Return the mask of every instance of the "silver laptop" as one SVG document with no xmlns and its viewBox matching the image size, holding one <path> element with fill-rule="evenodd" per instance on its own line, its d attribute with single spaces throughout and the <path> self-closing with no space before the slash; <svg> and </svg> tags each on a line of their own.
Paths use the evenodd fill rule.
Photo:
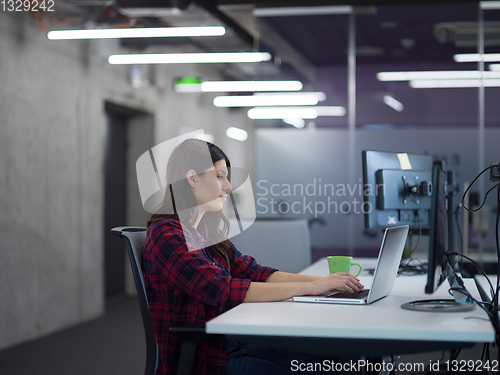
<svg viewBox="0 0 500 375">
<path fill-rule="evenodd" d="M 408 232 L 410 226 L 406 225 L 405 226 L 393 227 L 385 229 L 371 287 L 363 292 L 353 293 L 348 293 L 342 290 L 335 290 L 325 294 L 316 296 L 299 296 L 293 297 L 293 301 L 301 302 L 322 303 L 349 304 L 359 304 L 363 305 L 372 303 L 388 295 L 392 290 L 396 279 Z"/>
</svg>

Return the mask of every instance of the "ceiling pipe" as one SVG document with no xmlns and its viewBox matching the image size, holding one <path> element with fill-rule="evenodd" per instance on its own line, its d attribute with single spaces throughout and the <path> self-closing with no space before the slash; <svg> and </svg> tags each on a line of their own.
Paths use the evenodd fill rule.
<svg viewBox="0 0 500 375">
<path fill-rule="evenodd" d="M 232 18 L 218 8 L 218 5 L 225 2 L 218 0 L 199 0 L 195 3 L 204 9 L 222 22 L 236 34 L 246 43 L 251 47 L 254 48 L 256 42 L 258 42 L 260 46 L 259 50 L 263 50 L 269 52 L 274 58 L 280 55 L 279 51 L 276 50 L 276 44 L 269 44 L 260 39 L 256 41 L 253 36 L 237 22 Z M 300 79 L 306 82 L 310 83 L 315 81 L 315 77 L 310 64 L 302 55 L 298 56 L 298 52 L 289 48 L 288 46 L 288 53 L 285 52 L 286 56 L 290 59 L 290 65 Z M 279 45 L 286 50 L 286 42 L 284 42 Z M 268 28 L 264 28 L 265 25 L 261 25 L 262 29 L 271 32 Z"/>
<path fill-rule="evenodd" d="M 238 35 L 246 44 L 253 48 L 254 46 L 254 40 L 253 36 L 249 33 L 235 21 L 222 12 L 217 8 L 217 0 L 198 0 L 196 3 L 201 7 L 225 24 L 227 27 L 232 29 L 234 33 Z"/>
<path fill-rule="evenodd" d="M 115 5 L 123 9 L 144 8 L 165 8 L 172 7 L 181 10 L 186 10 L 192 3 L 203 9 L 222 22 L 226 27 L 231 29 L 241 40 L 244 43 L 253 50 L 257 41 L 261 50 L 267 51 L 273 55 L 273 59 L 278 54 L 275 46 L 269 46 L 268 43 L 263 43 L 262 40 L 256 40 L 253 35 L 244 28 L 236 21 L 218 8 L 218 5 L 231 2 L 216 0 L 124 0 L 117 0 Z M 298 59 L 296 55 L 296 51 L 289 56 L 291 58 L 290 65 L 291 67 L 301 79 L 307 82 L 314 82 L 314 73 L 311 73 L 310 63 L 304 60 L 304 58 Z M 297 62 L 302 60 L 302 64 Z M 306 65 L 306 67 L 301 67 L 301 65 Z"/>
</svg>

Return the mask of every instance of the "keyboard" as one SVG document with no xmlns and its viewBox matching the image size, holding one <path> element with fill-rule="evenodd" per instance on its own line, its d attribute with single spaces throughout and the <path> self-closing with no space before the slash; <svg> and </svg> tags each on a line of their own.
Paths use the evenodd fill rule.
<svg viewBox="0 0 500 375">
<path fill-rule="evenodd" d="M 369 293 L 369 289 L 365 289 L 365 290 L 358 292 L 351 293 L 346 291 L 342 291 L 338 293 L 332 294 L 334 295 L 329 295 L 328 298 L 342 298 L 359 299 L 363 299 L 367 297 Z"/>
</svg>

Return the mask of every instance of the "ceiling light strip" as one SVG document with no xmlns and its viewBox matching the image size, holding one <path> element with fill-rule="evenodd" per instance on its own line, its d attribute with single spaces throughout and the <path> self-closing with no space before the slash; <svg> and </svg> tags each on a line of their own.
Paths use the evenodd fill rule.
<svg viewBox="0 0 500 375">
<path fill-rule="evenodd" d="M 344 116 L 346 113 L 346 109 L 341 106 L 315 106 L 313 107 L 257 107 L 250 109 L 247 113 L 248 117 L 252 119 L 305 119 L 314 119 L 320 116 Z"/>
<path fill-rule="evenodd" d="M 470 54 L 455 54 L 454 57 L 455 62 L 479 62 L 480 60 L 480 54 L 474 53 Z M 500 61 L 500 53 L 492 53 L 490 54 L 483 54 L 483 61 L 488 62 L 495 61 Z"/>
<path fill-rule="evenodd" d="M 213 103 L 217 107 L 244 107 L 267 106 L 288 106 L 292 105 L 299 106 L 308 106 L 315 105 L 319 102 L 315 96 L 307 96 L 291 98 L 285 98 L 281 97 L 271 98 L 266 97 L 260 98 L 252 96 L 240 97 L 233 97 L 230 96 L 226 97 L 215 97 Z"/>
<path fill-rule="evenodd" d="M 108 59 L 109 64 L 172 64 L 195 63 L 247 63 L 267 61 L 271 59 L 271 55 L 266 52 L 240 52 L 238 53 L 186 53 L 164 54 L 133 54 L 111 55 Z"/>
<path fill-rule="evenodd" d="M 343 116 L 347 113 L 345 107 L 341 106 L 315 106 L 316 111 L 318 112 L 318 116 L 325 116 L 329 117 L 331 116 L 335 117 L 339 116 Z"/>
<path fill-rule="evenodd" d="M 445 80 L 446 79 L 479 79 L 481 76 L 481 71 L 470 70 L 456 71 L 413 71 L 391 72 L 381 72 L 377 73 L 377 79 L 381 81 L 403 81 L 433 79 Z M 484 79 L 496 79 L 500 78 L 500 72 L 496 72 L 486 71 L 483 76 Z"/>
<path fill-rule="evenodd" d="M 270 91 L 299 91 L 304 87 L 300 81 L 206 81 L 201 84 L 201 91 L 206 92 L 247 92 Z"/>
<path fill-rule="evenodd" d="M 245 107 L 268 106 L 299 106 L 316 105 L 318 102 L 326 99 L 326 95 L 321 92 L 301 92 L 297 93 L 258 93 L 253 95 L 239 96 L 219 96 L 215 98 L 213 102 L 216 107 Z"/>
<path fill-rule="evenodd" d="M 480 8 L 484 10 L 500 9 L 500 1 L 481 1 L 480 4 Z"/>
<path fill-rule="evenodd" d="M 402 103 L 391 96 L 389 95 L 385 95 L 383 98 L 384 103 L 395 110 L 399 112 L 402 112 L 404 108 L 404 106 Z"/>
<path fill-rule="evenodd" d="M 314 119 L 318 117 L 318 111 L 314 108 L 263 108 L 259 107 L 250 109 L 247 113 L 248 117 L 252 119 L 288 119 L 293 118 L 310 119 Z"/>
<path fill-rule="evenodd" d="M 47 38 L 51 40 L 65 40 L 88 39 L 102 39 L 137 38 L 170 37 L 185 37 L 208 36 L 221 36 L 225 34 L 225 28 L 221 26 L 208 26 L 204 27 L 173 27 L 151 28 L 138 28 L 116 29 L 66 30 L 48 31 Z"/>
<path fill-rule="evenodd" d="M 257 8 L 253 10 L 253 15 L 256 17 L 272 17 L 295 16 L 323 15 L 340 14 L 351 14 L 353 11 L 353 7 L 348 5 L 343 6 L 322 6 L 300 7 L 283 7 Z"/>
<path fill-rule="evenodd" d="M 240 141 L 244 141 L 248 138 L 248 134 L 245 130 L 238 128 L 234 127 L 230 127 L 226 130 L 226 134 L 229 138 L 234 139 Z"/>
<path fill-rule="evenodd" d="M 412 88 L 474 88 L 480 87 L 483 83 L 484 87 L 500 87 L 500 79 L 480 80 L 466 79 L 468 80 L 414 80 L 408 82 Z"/>
<path fill-rule="evenodd" d="M 296 118 L 286 119 L 284 117 L 283 122 L 284 122 L 293 126 L 300 129 L 305 127 L 305 123 L 304 119 L 300 118 Z"/>
</svg>

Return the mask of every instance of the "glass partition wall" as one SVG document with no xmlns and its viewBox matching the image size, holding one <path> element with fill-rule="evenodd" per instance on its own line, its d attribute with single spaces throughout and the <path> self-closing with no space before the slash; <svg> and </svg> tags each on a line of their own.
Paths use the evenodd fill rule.
<svg viewBox="0 0 500 375">
<path fill-rule="evenodd" d="M 301 219 L 309 221 L 313 251 L 313 259 L 324 254 L 330 255 L 333 247 L 339 253 L 351 253 L 354 247 L 355 229 L 355 217 L 351 208 L 352 197 L 338 192 L 341 187 L 346 188 L 355 177 L 354 157 L 356 68 L 354 15 L 351 7 L 322 7 L 318 8 L 286 8 L 271 12 L 265 9 L 255 11 L 260 37 L 261 48 L 275 48 L 278 52 L 278 64 L 285 79 L 300 79 L 304 84 L 302 92 L 314 93 L 317 97 L 317 104 L 284 106 L 282 110 L 290 111 L 290 118 L 258 119 L 255 124 L 255 172 L 257 215 L 261 218 L 284 219 Z M 261 63 L 257 72 L 259 79 L 267 79 L 265 68 Z M 286 42 L 286 50 L 279 48 Z M 277 44 L 268 46 L 277 40 Z"/>
<path fill-rule="evenodd" d="M 254 13 L 259 39 L 256 48 L 273 52 L 273 64 L 257 66 L 256 78 L 265 80 L 278 72 L 282 80 L 300 79 L 304 86 L 301 91 L 317 95 L 316 105 L 294 105 L 291 99 L 280 113 L 263 118 L 255 116 L 255 187 L 257 216 L 261 218 L 304 219 L 310 222 L 313 259 L 326 255 L 345 254 L 360 256 L 377 256 L 382 231 L 364 228 L 364 213 L 371 209 L 363 203 L 361 150 L 374 150 L 431 155 L 436 160 L 444 160 L 447 169 L 455 171 L 457 205 L 461 201 L 465 187 L 491 162 L 500 159 L 498 151 L 500 106 L 499 68 L 492 59 L 500 52 L 500 14 L 498 9 L 486 9 L 478 3 L 448 3 L 444 4 L 383 5 L 362 7 L 342 7 L 255 9 Z M 465 214 L 459 208 L 456 218 L 460 228 L 456 246 L 481 259 L 490 255 L 494 244 L 494 223 L 496 200 L 488 196 L 486 209 L 478 214 Z M 471 206 L 479 205 L 491 184 L 486 177 L 474 185 L 468 200 Z M 413 235 L 409 247 L 423 253 L 427 245 L 427 238 Z"/>
<path fill-rule="evenodd" d="M 478 98 L 479 107 L 478 116 L 478 131 L 480 139 L 477 172 L 489 166 L 491 162 L 500 161 L 500 79 L 500 1 L 481 2 L 478 16 L 479 30 L 479 44 L 478 53 L 484 57 L 477 64 L 479 70 L 484 71 L 484 79 L 479 89 Z M 495 229 L 498 206 L 496 190 L 485 196 L 494 185 L 487 177 L 482 179 L 483 183 L 476 190 L 481 192 L 478 200 L 486 199 L 485 206 L 478 213 L 478 218 L 473 217 L 469 226 L 474 230 L 475 240 L 474 247 L 468 240 L 468 248 L 464 246 L 465 251 L 469 250 L 474 251 L 476 249 L 478 259 L 483 263 L 485 267 L 489 267 L 489 271 L 493 271 L 491 264 L 497 262 L 494 250 L 496 242 L 495 237 Z M 487 81 L 486 77 L 492 74 L 497 75 L 492 80 L 496 78 L 496 82 Z"/>
</svg>

